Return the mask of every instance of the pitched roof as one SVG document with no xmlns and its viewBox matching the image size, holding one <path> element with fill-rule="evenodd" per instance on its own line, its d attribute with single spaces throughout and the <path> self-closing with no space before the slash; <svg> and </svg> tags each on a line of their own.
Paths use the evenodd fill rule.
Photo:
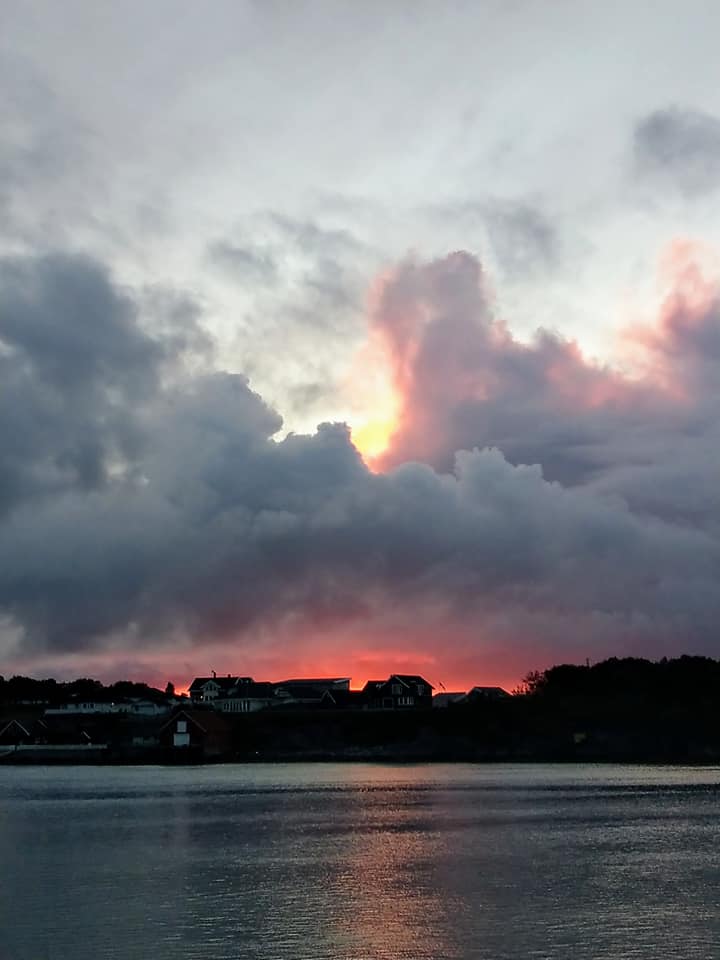
<svg viewBox="0 0 720 960">
<path fill-rule="evenodd" d="M 407 685 L 423 684 L 431 689 L 434 689 L 433 685 L 431 684 L 421 676 L 417 675 L 410 675 L 392 674 L 389 679 L 396 679 Z"/>
<path fill-rule="evenodd" d="M 226 689 L 238 683 L 239 678 L 230 676 L 213 676 L 209 677 L 196 677 L 192 682 L 189 688 L 190 691 L 202 689 L 207 683 L 212 682 L 218 685 L 219 689 Z"/>
<path fill-rule="evenodd" d="M 432 704 L 435 707 L 443 707 L 467 698 L 465 692 L 446 692 L 433 695 Z"/>
<path fill-rule="evenodd" d="M 371 680 L 367 681 L 363 689 L 365 693 L 377 692 L 383 688 L 393 683 L 398 682 L 405 687 L 409 687 L 422 684 L 430 690 L 434 689 L 433 685 L 419 675 L 408 675 L 392 674 L 387 679 L 381 680 Z"/>
<path fill-rule="evenodd" d="M 0 728 L 0 737 L 7 731 L 14 726 L 17 726 L 20 730 L 25 736 L 30 736 L 30 732 L 19 720 L 15 719 L 11 719 Z"/>
<path fill-rule="evenodd" d="M 502 688 L 497 686 L 474 686 L 468 693 L 468 697 L 485 697 L 503 699 L 511 696 L 512 695 Z"/>
<path fill-rule="evenodd" d="M 354 690 L 334 690 L 327 693 L 327 695 L 337 707 L 341 707 L 357 705 L 358 706 L 362 705 L 364 699 L 362 691 Z"/>
<path fill-rule="evenodd" d="M 248 682 L 242 682 L 237 684 L 229 690 L 225 692 L 225 697 L 229 699 L 270 699 L 274 697 L 275 693 L 275 688 L 270 682 L 258 682 L 250 681 Z"/>
<path fill-rule="evenodd" d="M 196 726 L 205 733 L 226 733 L 230 728 L 228 721 L 224 715 L 211 709 L 202 710 L 182 708 L 171 716 L 159 729 L 160 732 L 180 718 L 185 718 Z"/>
<path fill-rule="evenodd" d="M 350 678 L 346 677 L 342 678 L 293 678 L 278 682 L 273 685 L 277 687 L 313 686 L 324 689 L 331 689 L 335 688 L 344 689 L 349 689 Z"/>
<path fill-rule="evenodd" d="M 282 697 L 283 690 L 292 699 L 319 700 L 328 695 L 332 695 L 335 691 L 330 691 L 324 688 L 316 686 L 310 683 L 302 684 L 298 682 L 290 684 L 280 684 L 275 687 Z"/>
</svg>

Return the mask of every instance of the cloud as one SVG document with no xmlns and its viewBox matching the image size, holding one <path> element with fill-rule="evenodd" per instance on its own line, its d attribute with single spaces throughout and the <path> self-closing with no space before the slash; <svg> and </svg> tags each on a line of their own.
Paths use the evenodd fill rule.
<svg viewBox="0 0 720 960">
<path fill-rule="evenodd" d="M 110 157 L 104 157 L 102 175 L 94 166 L 98 152 L 98 144 L 92 132 L 62 100 L 39 67 L 12 51 L 0 50 L 0 86 L 3 90 L 0 113 L 3 136 L 0 148 L 0 241 L 3 249 L 20 250 L 27 244 L 40 247 L 65 240 L 70 222 L 80 230 L 87 228 L 92 220 L 89 197 L 102 193 L 111 163 Z"/>
<path fill-rule="evenodd" d="M 146 332 L 141 295 L 117 287 L 103 266 L 85 258 L 19 258 L 2 264 L 0 445 L 6 451 L 0 541 L 0 616 L 21 656 L 33 658 L 101 654 L 126 660 L 163 651 L 223 650 L 234 663 L 267 650 L 277 664 L 309 649 L 338 665 L 359 649 L 367 659 L 387 645 L 400 657 L 443 657 L 464 671 L 487 655 L 517 665 L 531 656 L 671 647 L 713 651 L 720 607 L 717 496 L 700 453 L 712 434 L 710 410 L 694 399 L 674 421 L 671 396 L 660 388 L 587 365 L 575 346 L 549 334 L 521 347 L 495 319 L 483 293 L 480 266 L 468 253 L 428 263 L 406 261 L 385 277 L 377 295 L 375 322 L 384 330 L 406 406 L 392 453 L 398 463 L 374 474 L 363 462 L 344 424 L 322 424 L 314 434 L 274 439 L 283 422 L 241 376 L 215 371 L 175 370 L 172 331 Z M 716 322 L 704 295 L 691 303 L 679 294 L 667 306 L 654 355 L 676 359 L 686 343 L 698 344 L 697 361 L 705 363 L 716 341 L 702 330 Z M 663 442 L 676 452 L 653 460 Z"/>
<path fill-rule="evenodd" d="M 697 110 L 671 107 L 655 111 L 646 116 L 636 125 L 634 135 L 635 157 L 638 175 L 642 177 L 650 176 L 666 186 L 671 186 L 687 197 L 698 197 L 714 191 L 720 186 L 720 118 Z"/>
<path fill-rule="evenodd" d="M 717 291 L 686 258 L 679 257 L 672 286 L 655 327 L 633 330 L 627 335 L 642 354 L 638 373 L 633 378 L 586 360 L 576 343 L 541 329 L 529 345 L 515 340 L 494 314 L 478 261 L 465 252 L 427 263 L 408 259 L 383 279 L 376 292 L 372 321 L 374 333 L 385 346 L 385 357 L 401 405 L 393 437 L 377 466 L 387 469 L 418 458 L 440 470 L 451 469 L 456 450 L 497 446 L 513 464 L 540 464 L 546 478 L 615 497 L 663 519 L 694 516 L 696 524 L 717 523 L 717 498 L 713 479 L 718 426 L 717 393 L 720 321 Z M 683 490 L 694 489 L 692 508 Z M 683 471 L 690 477 L 685 485 L 678 481 Z"/>
<path fill-rule="evenodd" d="M 538 207 L 527 202 L 497 201 L 488 205 L 485 216 L 490 241 L 497 259 L 507 273 L 512 277 L 524 278 L 538 271 L 546 271 L 556 266 L 559 255 L 559 237 L 556 227 L 547 215 Z"/>
<path fill-rule="evenodd" d="M 426 210 L 434 226 L 444 230 L 462 228 L 463 236 L 476 238 L 479 245 L 490 252 L 496 267 L 506 283 L 524 283 L 536 281 L 557 270 L 566 254 L 566 240 L 563 235 L 564 229 L 559 216 L 549 214 L 545 203 L 534 198 L 511 196 L 505 197 L 487 196 L 482 198 L 433 204 Z"/>
<path fill-rule="evenodd" d="M 3 399 L 0 408 L 0 431 L 3 453 L 0 469 L 0 511 L 15 503 L 74 489 L 99 489 L 106 483 L 110 470 L 126 470 L 138 455 L 142 440 L 137 417 L 142 404 L 156 391 L 163 348 L 138 326 L 135 302 L 112 285 L 106 271 L 91 259 L 58 255 L 38 258 L 7 258 L 0 261 L 0 379 Z"/>
<path fill-rule="evenodd" d="M 198 324 L 197 307 L 188 298 L 157 287 L 135 294 L 120 289 L 103 266 L 89 257 L 58 255 L 0 258 L 0 378 L 1 387 L 0 432 L 3 454 L 0 464 L 0 513 L 20 503 L 78 490 L 87 491 L 105 489 L 113 477 L 133 475 L 147 439 L 143 421 L 148 408 L 156 399 L 161 382 L 182 374 L 182 357 L 192 352 L 196 366 L 211 346 Z"/>
<path fill-rule="evenodd" d="M 365 331 L 363 303 L 367 275 L 376 269 L 375 257 L 350 231 L 338 229 L 329 224 L 267 211 L 237 223 L 226 237 L 217 238 L 206 247 L 206 258 L 222 271 L 223 279 L 233 281 L 233 296 L 222 293 L 228 312 L 233 311 L 232 339 L 226 351 L 238 358 L 235 368 L 250 376 L 296 426 L 316 423 L 336 407 L 337 388 L 353 346 L 362 340 Z"/>
<path fill-rule="evenodd" d="M 218 265 L 233 278 L 241 282 L 245 280 L 258 281 L 269 284 L 277 278 L 277 265 L 274 259 L 267 251 L 260 248 L 256 249 L 251 246 L 242 246 L 236 245 L 226 240 L 217 240 L 208 246 L 208 256 L 210 261 Z"/>
</svg>

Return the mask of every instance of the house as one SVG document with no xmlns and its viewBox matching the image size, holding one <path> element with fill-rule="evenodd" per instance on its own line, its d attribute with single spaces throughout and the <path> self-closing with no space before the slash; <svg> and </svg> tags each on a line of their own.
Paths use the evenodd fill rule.
<svg viewBox="0 0 720 960">
<path fill-rule="evenodd" d="M 91 743 L 102 744 L 107 744 L 111 727 L 117 723 L 117 719 L 100 715 L 85 717 L 80 714 L 55 714 L 49 715 L 47 710 L 43 721 L 45 728 L 43 738 L 37 737 L 36 742 L 42 742 L 51 745 L 86 745 Z"/>
<path fill-rule="evenodd" d="M 61 715 L 122 714 L 146 716 L 159 716 L 169 712 L 170 706 L 166 703 L 160 703 L 143 698 L 130 698 L 111 701 L 107 700 L 80 700 L 72 697 L 68 702 L 58 704 L 45 710 L 45 716 Z"/>
<path fill-rule="evenodd" d="M 490 702 L 496 702 L 508 699 L 512 696 L 502 688 L 495 686 L 474 686 L 468 693 L 465 701 L 469 703 Z"/>
<path fill-rule="evenodd" d="M 300 678 L 286 680 L 273 684 L 277 688 L 283 688 L 291 691 L 295 687 L 312 687 L 322 691 L 326 691 L 333 692 L 339 690 L 350 690 L 350 678 Z"/>
<path fill-rule="evenodd" d="M 46 716 L 70 714 L 116 714 L 122 712 L 126 709 L 126 705 L 115 701 L 79 700 L 73 698 L 65 703 L 58 704 L 53 707 L 48 707 L 45 711 Z"/>
<path fill-rule="evenodd" d="M 252 682 L 250 678 L 242 678 L 234 677 L 229 674 L 219 678 L 213 670 L 212 677 L 198 677 L 194 679 L 189 688 L 190 699 L 195 703 L 211 703 L 223 696 L 228 694 L 232 688 L 242 681 Z"/>
<path fill-rule="evenodd" d="M 155 717 L 163 715 L 169 712 L 171 708 L 169 703 L 159 703 L 152 700 L 141 698 L 130 698 L 125 705 L 125 712 L 130 715 L 145 717 Z"/>
<path fill-rule="evenodd" d="M 442 692 L 444 693 L 435 694 L 432 699 L 432 708 L 438 708 L 445 709 L 452 705 L 466 700 L 467 694 L 464 692 Z"/>
<path fill-rule="evenodd" d="M 276 694 L 274 686 L 267 682 L 255 682 L 250 678 L 237 678 L 236 684 L 226 691 L 221 692 L 212 702 L 213 707 L 223 713 L 251 713 L 272 706 L 275 700 Z"/>
<path fill-rule="evenodd" d="M 11 719 L 0 726 L 0 746 L 10 746 L 33 743 L 34 739 L 32 729 L 33 723 L 26 720 L 22 722 L 16 719 Z"/>
<path fill-rule="evenodd" d="M 361 690 L 334 690 L 326 693 L 326 696 L 322 702 L 321 706 L 344 710 L 349 709 L 362 709 L 365 703 L 365 699 Z"/>
<path fill-rule="evenodd" d="M 296 678 L 273 684 L 275 692 L 275 700 L 272 706 L 281 707 L 334 707 L 346 703 L 349 695 L 350 678 L 314 678 L 300 679 Z"/>
<path fill-rule="evenodd" d="M 186 751 L 205 758 L 216 758 L 230 753 L 232 746 L 232 727 L 226 718 L 214 710 L 181 709 L 162 725 L 158 733 L 161 745 L 176 751 Z"/>
<path fill-rule="evenodd" d="M 370 709 L 383 709 L 430 708 L 432 704 L 432 694 L 433 686 L 420 675 L 405 675 L 393 674 L 386 680 L 374 680 L 368 681 L 363 689 L 366 707 Z"/>
</svg>

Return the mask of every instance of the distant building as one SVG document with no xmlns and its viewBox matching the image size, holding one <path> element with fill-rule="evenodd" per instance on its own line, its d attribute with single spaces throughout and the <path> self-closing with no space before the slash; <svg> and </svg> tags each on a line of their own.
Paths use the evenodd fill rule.
<svg viewBox="0 0 720 960">
<path fill-rule="evenodd" d="M 350 698 L 350 678 L 295 678 L 273 684 L 275 694 L 274 707 L 331 707 L 346 703 Z"/>
<path fill-rule="evenodd" d="M 350 688 L 350 678 L 293 678 L 274 683 L 254 681 L 252 677 L 238 677 L 229 674 L 225 676 L 199 677 L 194 679 L 189 688 L 190 697 L 193 704 L 206 704 L 223 713 L 252 713 L 263 709 L 281 707 L 345 706 L 354 701 Z"/>
<path fill-rule="evenodd" d="M 467 702 L 498 701 L 509 699 L 512 695 L 502 688 L 495 686 L 475 686 L 467 693 Z"/>
<path fill-rule="evenodd" d="M 97 700 L 84 700 L 72 699 L 67 702 L 48 708 L 44 711 L 46 716 L 76 714 L 86 715 L 91 714 L 122 714 L 142 716 L 158 716 L 168 713 L 170 709 L 169 703 L 160 703 L 142 698 L 129 698 L 115 701 Z"/>
<path fill-rule="evenodd" d="M 282 688 L 290 690 L 294 687 L 311 687 L 321 690 L 327 690 L 331 692 L 350 689 L 350 678 L 301 678 L 281 681 L 274 684 L 275 688 Z"/>
<path fill-rule="evenodd" d="M 195 703 L 211 703 L 226 694 L 242 680 L 251 680 L 251 678 L 240 678 L 229 675 L 218 678 L 214 672 L 211 677 L 199 677 L 194 679 L 189 689 L 190 698 Z"/>
<path fill-rule="evenodd" d="M 274 687 L 271 683 L 254 681 L 250 678 L 237 678 L 235 685 L 224 691 L 211 701 L 214 708 L 224 713 L 252 713 L 272 706 L 276 699 L 276 692 Z"/>
<path fill-rule="evenodd" d="M 366 707 L 370 709 L 387 709 L 430 708 L 432 704 L 432 696 L 433 686 L 420 675 L 405 675 L 393 674 L 386 680 L 372 680 L 367 682 L 363 690 Z"/>
<path fill-rule="evenodd" d="M 25 720 L 24 723 L 16 719 L 11 719 L 5 723 L 0 725 L 0 746 L 4 746 L 33 743 L 34 739 L 32 729 L 32 721 Z"/>
<path fill-rule="evenodd" d="M 445 692 L 434 695 L 432 699 L 432 708 L 446 708 L 453 704 L 463 702 L 468 697 L 465 691 L 461 692 Z"/>
<path fill-rule="evenodd" d="M 131 715 L 138 716 L 154 717 L 163 715 L 170 712 L 171 706 L 170 702 L 164 703 L 158 703 L 154 701 L 140 698 L 130 698 L 127 702 L 127 713 Z"/>
<path fill-rule="evenodd" d="M 81 700 L 74 699 L 65 703 L 59 704 L 53 707 L 48 707 L 45 711 L 46 716 L 73 714 L 116 714 L 124 711 L 125 707 L 122 703 L 111 701 Z"/>
<path fill-rule="evenodd" d="M 230 753 L 232 746 L 232 730 L 229 722 L 225 717 L 213 710 L 204 710 L 182 709 L 174 715 L 160 727 L 159 738 L 161 745 L 178 752 L 183 751 L 205 758 L 218 757 Z"/>
</svg>

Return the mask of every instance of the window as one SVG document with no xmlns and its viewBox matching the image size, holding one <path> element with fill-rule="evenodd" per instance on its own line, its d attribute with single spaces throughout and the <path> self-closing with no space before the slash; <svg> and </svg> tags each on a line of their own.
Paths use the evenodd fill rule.
<svg viewBox="0 0 720 960">
<path fill-rule="evenodd" d="M 398 706 L 410 706 L 414 705 L 414 698 L 410 696 L 398 697 Z"/>
<path fill-rule="evenodd" d="M 187 721 L 183 720 L 177 720 L 177 733 L 183 734 L 187 732 Z"/>
<path fill-rule="evenodd" d="M 392 684 L 391 691 L 394 696 L 400 696 L 402 693 L 402 686 L 399 684 Z"/>
<path fill-rule="evenodd" d="M 417 684 L 417 688 L 416 686 L 418 696 L 423 696 L 425 692 L 425 688 L 423 684 Z"/>
</svg>

